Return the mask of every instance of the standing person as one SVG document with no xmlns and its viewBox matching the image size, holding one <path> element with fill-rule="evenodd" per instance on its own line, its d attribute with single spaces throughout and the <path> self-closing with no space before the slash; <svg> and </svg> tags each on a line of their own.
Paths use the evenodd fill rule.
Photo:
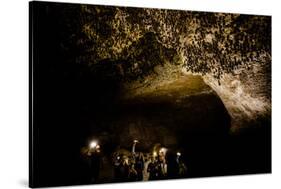
<svg viewBox="0 0 281 189">
<path fill-rule="evenodd" d="M 137 157 L 136 158 L 135 164 L 135 168 L 137 172 L 137 179 L 138 181 L 142 181 L 143 180 L 143 176 L 144 162 L 144 158 L 142 153 L 139 153 Z"/>
<path fill-rule="evenodd" d="M 150 165 L 151 159 L 151 158 L 146 156 L 144 163 L 143 178 L 144 181 L 147 181 L 149 178 L 149 172 L 147 171 L 148 167 L 149 163 Z"/>
<path fill-rule="evenodd" d="M 130 181 L 137 181 L 137 180 L 138 176 L 137 178 L 138 174 L 134 167 L 134 164 L 130 164 L 129 175 L 128 174 L 129 180 Z"/>
<path fill-rule="evenodd" d="M 180 157 L 179 162 L 179 176 L 182 177 L 186 176 L 187 174 L 187 168 L 185 164 Z"/>
<path fill-rule="evenodd" d="M 167 165 L 166 161 L 165 156 L 159 156 L 158 166 L 157 171 L 158 169 L 159 178 L 162 179 L 166 177 L 167 173 Z"/>
<path fill-rule="evenodd" d="M 149 180 L 156 180 L 158 177 L 157 163 L 155 157 L 152 157 L 151 162 L 148 164 L 147 171 L 149 174 Z"/>
<path fill-rule="evenodd" d="M 89 183 L 96 183 L 98 180 L 99 175 L 100 171 L 100 166 L 101 162 L 100 151 L 98 151 L 94 149 L 88 148 L 90 149 L 85 150 L 84 159 L 87 163 L 88 167 L 86 173 L 87 171 L 88 176 L 87 177 L 89 181 Z"/>
<path fill-rule="evenodd" d="M 92 178 L 92 182 L 96 183 L 98 181 L 100 170 L 101 158 L 99 153 L 95 152 L 94 151 L 91 155 L 91 166 Z"/>
<path fill-rule="evenodd" d="M 175 154 L 169 153 L 167 156 L 167 174 L 168 178 L 177 178 L 179 175 L 179 164 L 177 160 L 178 158 L 178 156 L 173 155 Z"/>
<path fill-rule="evenodd" d="M 82 169 L 80 174 L 81 178 L 81 181 L 84 183 L 91 183 L 92 178 L 91 173 L 91 154 L 89 150 L 85 147 L 83 147 L 81 151 L 81 167 Z"/>
<path fill-rule="evenodd" d="M 118 171 L 120 175 L 119 174 L 120 178 L 120 182 L 121 181 L 125 182 L 128 181 L 129 171 L 129 166 L 128 157 L 124 155 L 123 154 L 121 162 L 119 166 L 119 171 Z"/>
<path fill-rule="evenodd" d="M 121 158 L 119 154 L 117 154 L 116 158 L 115 155 L 113 160 L 114 170 L 114 178 L 116 182 L 121 181 L 121 176 L 120 178 L 121 173 L 120 172 Z"/>
</svg>

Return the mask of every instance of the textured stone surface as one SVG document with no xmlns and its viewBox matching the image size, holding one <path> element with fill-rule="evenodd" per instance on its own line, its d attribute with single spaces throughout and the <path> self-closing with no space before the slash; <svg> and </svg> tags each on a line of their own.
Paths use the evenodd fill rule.
<svg viewBox="0 0 281 189">
<path fill-rule="evenodd" d="M 205 82 L 220 96 L 232 119 L 231 131 L 235 132 L 244 127 L 248 127 L 261 119 L 270 120 L 271 110 L 271 18 L 267 16 L 260 16 L 218 13 L 210 13 L 153 9 L 138 9 L 119 7 L 103 7 L 83 5 L 77 10 L 80 14 L 78 18 L 78 27 L 83 34 L 70 39 L 78 47 L 87 53 L 79 54 L 76 58 L 77 63 L 88 65 L 94 71 L 100 72 L 96 65 L 103 66 L 109 63 L 111 76 L 120 79 L 126 90 L 125 95 L 135 97 L 164 85 L 168 85 L 185 73 L 203 76 Z"/>
<path fill-rule="evenodd" d="M 228 111 L 232 118 L 232 127 L 231 131 L 234 132 L 238 131 L 256 122 L 260 119 L 264 119 L 271 120 L 271 67 L 270 63 L 261 63 L 259 64 L 252 64 L 249 69 L 243 68 L 236 70 L 234 74 L 224 74 L 220 82 L 220 86 L 218 83 L 212 76 L 204 76 L 204 81 L 211 87 L 215 90 L 220 97 L 224 103 Z M 268 128 L 271 125 L 267 125 Z"/>
<path fill-rule="evenodd" d="M 158 143 L 171 147 L 180 146 L 186 142 L 187 138 L 201 137 L 208 134 L 213 137 L 217 136 L 220 137 L 227 135 L 230 127 L 230 118 L 222 102 L 215 92 L 204 82 L 201 76 L 187 75 L 182 74 L 176 78 L 168 78 L 171 80 L 163 80 L 160 83 L 157 79 L 153 82 L 151 79 L 152 85 L 126 90 L 127 94 L 122 97 L 119 105 L 125 106 L 126 113 L 120 117 L 118 124 L 123 129 L 120 135 L 122 144 L 129 144 L 135 137 L 143 143 L 139 145 L 146 149 Z"/>
</svg>

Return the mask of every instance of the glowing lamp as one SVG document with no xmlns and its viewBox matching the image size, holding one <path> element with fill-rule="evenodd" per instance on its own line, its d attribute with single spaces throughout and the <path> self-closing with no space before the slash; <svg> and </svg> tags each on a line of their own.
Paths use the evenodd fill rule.
<svg viewBox="0 0 281 189">
<path fill-rule="evenodd" d="M 99 146 L 96 141 L 92 141 L 93 142 L 90 142 L 89 146 L 92 150 L 93 149 L 97 147 L 99 148 Z"/>
</svg>

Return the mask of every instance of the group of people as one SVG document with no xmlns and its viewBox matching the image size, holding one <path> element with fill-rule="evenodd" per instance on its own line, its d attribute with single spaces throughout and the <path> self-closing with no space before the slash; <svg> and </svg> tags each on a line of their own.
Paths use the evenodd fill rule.
<svg viewBox="0 0 281 189">
<path fill-rule="evenodd" d="M 181 156 L 181 152 L 173 153 L 171 149 L 168 153 L 166 148 L 160 148 L 156 149 L 151 153 L 135 152 L 136 140 L 133 144 L 132 151 L 124 150 L 118 150 L 113 153 L 111 161 L 105 156 L 101 154 L 100 147 L 97 143 L 91 143 L 89 147 L 82 148 L 82 156 L 85 163 L 84 176 L 83 180 L 88 183 L 95 183 L 100 182 L 103 176 L 100 175 L 101 172 L 105 173 L 109 175 L 112 170 L 112 174 L 110 181 L 117 182 L 141 181 L 167 179 L 170 178 L 182 178 L 187 176 L 187 169 L 185 164 Z M 107 158 L 109 163 L 105 163 Z M 105 167 L 105 164 L 110 165 Z M 105 168 L 108 170 L 101 170 Z"/>
<path fill-rule="evenodd" d="M 187 176 L 187 169 L 185 164 L 182 160 L 180 153 L 175 154 L 171 153 L 171 154 L 166 153 L 160 150 L 159 153 L 156 152 L 150 153 L 134 152 L 127 154 L 121 154 L 117 153 L 113 156 L 114 176 L 115 181 L 119 182 L 130 181 L 138 181 L 157 180 L 171 178 L 178 178 Z"/>
</svg>

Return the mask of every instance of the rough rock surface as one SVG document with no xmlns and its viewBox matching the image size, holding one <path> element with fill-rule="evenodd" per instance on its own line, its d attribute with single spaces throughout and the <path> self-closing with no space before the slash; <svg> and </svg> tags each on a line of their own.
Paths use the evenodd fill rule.
<svg viewBox="0 0 281 189">
<path fill-rule="evenodd" d="M 224 74 L 220 81 L 220 85 L 212 76 L 208 75 L 203 77 L 205 82 L 211 87 L 215 90 L 222 100 L 226 107 L 232 119 L 232 124 L 231 131 L 235 133 L 248 127 L 254 124 L 259 125 L 256 123 L 262 119 L 271 120 L 271 67 L 269 63 L 261 63 L 259 64 L 252 64 L 250 69 L 243 68 L 236 70 L 234 74 Z"/>
<path fill-rule="evenodd" d="M 119 136 L 127 136 L 120 138 L 122 144 L 129 144 L 135 138 L 141 141 L 140 145 L 145 149 L 148 149 L 158 142 L 167 147 L 181 146 L 191 137 L 196 137 L 200 138 L 204 135 L 208 134 L 213 137 L 221 137 L 227 135 L 230 127 L 230 118 L 222 102 L 214 90 L 205 84 L 201 76 L 187 75 L 183 74 L 177 78 L 171 79 L 169 81 L 163 80 L 159 83 L 147 87 L 143 87 L 132 89 L 125 94 L 118 104 L 124 108 L 125 114 L 120 114 L 119 120 L 116 124 L 123 128 Z"/>
<path fill-rule="evenodd" d="M 181 75 L 183 70 L 193 74 L 203 75 L 204 80 L 221 98 L 232 118 L 232 133 L 243 127 L 247 127 L 260 119 L 270 120 L 271 112 L 271 33 L 271 18 L 267 16 L 260 16 L 219 13 L 210 13 L 153 9 L 137 9 L 126 7 L 104 7 L 85 5 L 78 7 L 69 7 L 62 11 L 65 17 L 69 15 L 69 10 L 79 12 L 78 16 L 70 17 L 76 20 L 76 29 L 65 26 L 62 31 L 71 29 L 73 36 L 64 36 L 61 45 L 65 47 L 64 51 L 69 52 L 73 48 L 82 52 L 75 55 L 76 63 L 89 66 L 94 73 L 116 78 L 126 86 L 123 87 L 130 90 L 127 94 L 136 95 L 130 93 L 132 88 L 140 88 L 134 92 L 144 92 L 165 82 L 169 83 Z"/>
</svg>

